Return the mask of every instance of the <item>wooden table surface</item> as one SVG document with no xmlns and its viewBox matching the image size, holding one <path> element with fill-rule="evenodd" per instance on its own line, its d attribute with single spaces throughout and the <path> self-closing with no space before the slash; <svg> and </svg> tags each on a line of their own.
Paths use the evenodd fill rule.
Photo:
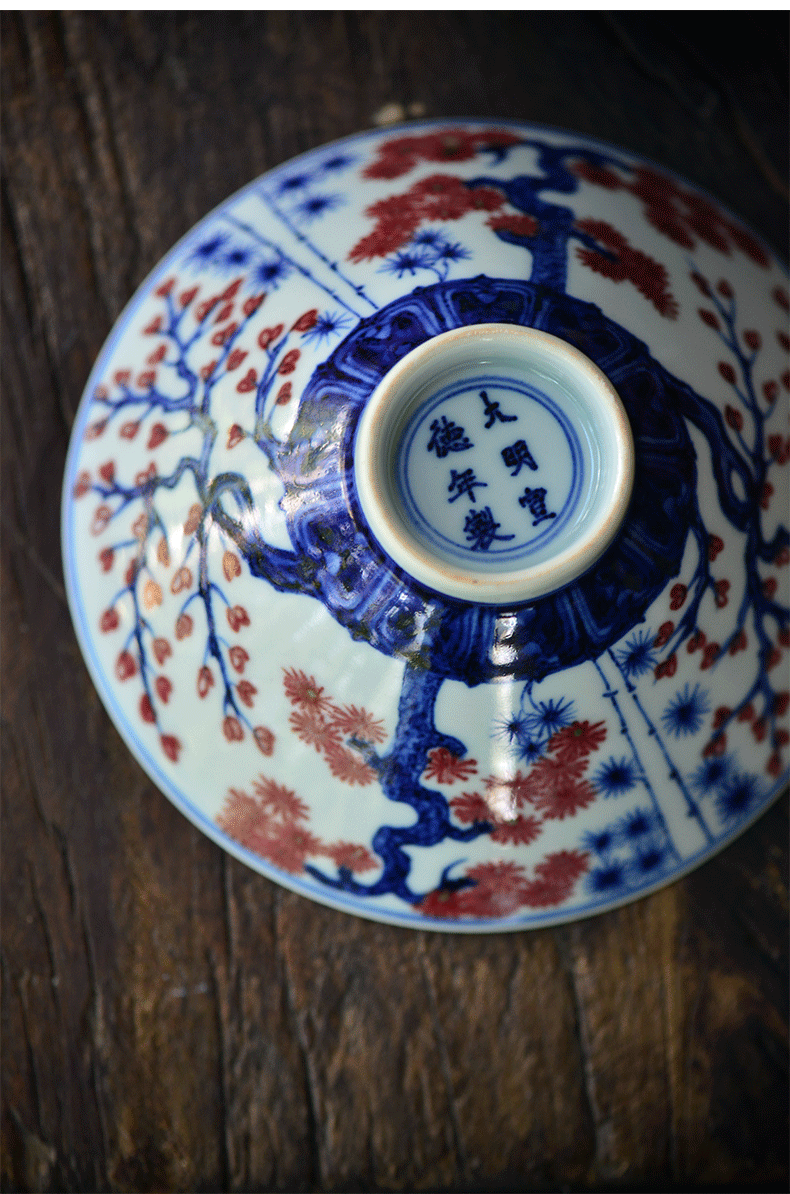
<svg viewBox="0 0 790 1194">
<path fill-rule="evenodd" d="M 380 926 L 320 907 L 278 887 L 222 853 L 169 804 L 134 762 L 98 701 L 78 651 L 64 596 L 59 547 L 60 486 L 70 427 L 92 362 L 125 302 L 163 253 L 206 212 L 245 182 L 295 154 L 369 126 L 387 103 L 409 115 L 517 117 L 588 132 L 661 161 L 717 195 L 787 258 L 787 21 L 781 16 L 440 13 L 4 14 L 2 22 L 3 202 L 2 664 L 3 694 L 2 1188 L 7 1191 L 786 1189 L 788 1181 L 787 900 L 788 804 L 786 795 L 735 844 L 689 877 L 635 904 L 574 925 L 538 932 L 462 937 Z"/>
</svg>

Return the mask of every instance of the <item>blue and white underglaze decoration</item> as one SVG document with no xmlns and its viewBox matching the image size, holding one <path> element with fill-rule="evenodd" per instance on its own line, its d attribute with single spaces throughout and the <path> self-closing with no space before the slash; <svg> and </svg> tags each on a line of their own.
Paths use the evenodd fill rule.
<svg viewBox="0 0 790 1194">
<path fill-rule="evenodd" d="M 91 374 L 75 423 L 64 483 L 63 544 L 67 589 L 81 649 L 110 716 L 147 773 L 192 821 L 230 852 L 275 881 L 335 908 L 400 925 L 461 931 L 496 931 L 554 924 L 610 908 L 661 886 L 712 856 L 763 811 L 788 782 L 788 312 L 787 272 L 739 221 L 689 184 L 626 153 L 573 134 L 505 122 L 464 120 L 367 133 L 302 156 L 249 185 L 191 231 L 150 275 L 119 320 Z M 588 568 L 535 598 L 471 601 L 420 580 L 385 550 L 357 485 L 356 450 L 366 408 L 391 373 L 436 338 L 488 324 L 529 330 L 559 339 L 608 379 L 627 417 L 633 444 L 634 490 L 609 543 Z M 538 380 L 470 369 L 466 377 L 442 381 L 415 411 L 395 454 L 398 492 L 427 551 L 491 575 L 561 552 L 590 472 L 584 434 L 566 404 Z"/>
<path fill-rule="evenodd" d="M 353 488 L 374 540 L 407 574 L 435 592 L 471 604 L 520 605 L 560 589 L 591 568 L 616 536 L 631 499 L 634 473 L 634 444 L 627 412 L 605 374 L 563 340 L 533 328 L 503 323 L 478 323 L 439 334 L 406 354 L 384 377 L 364 405 L 353 444 Z"/>
</svg>

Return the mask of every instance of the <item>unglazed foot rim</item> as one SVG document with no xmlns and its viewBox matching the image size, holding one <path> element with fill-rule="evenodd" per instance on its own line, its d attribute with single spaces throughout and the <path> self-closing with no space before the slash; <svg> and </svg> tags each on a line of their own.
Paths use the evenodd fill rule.
<svg viewBox="0 0 790 1194">
<path fill-rule="evenodd" d="M 629 420 L 618 394 L 603 372 L 579 351 L 555 336 L 529 328 L 498 323 L 477 325 L 442 333 L 406 355 L 378 385 L 364 411 L 356 433 L 354 473 L 360 504 L 374 537 L 389 556 L 418 582 L 453 599 L 495 605 L 524 603 L 561 588 L 593 566 L 613 540 L 626 513 L 634 481 L 634 448 Z"/>
</svg>

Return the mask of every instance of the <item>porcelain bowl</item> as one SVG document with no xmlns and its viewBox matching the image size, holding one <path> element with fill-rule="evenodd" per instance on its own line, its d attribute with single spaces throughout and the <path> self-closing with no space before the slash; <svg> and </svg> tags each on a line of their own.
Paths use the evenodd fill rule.
<svg viewBox="0 0 790 1194">
<path fill-rule="evenodd" d="M 91 374 L 76 421 L 64 480 L 63 546 L 68 595 L 81 650 L 109 714 L 145 771 L 188 817 L 228 851 L 273 880 L 333 907 L 399 925 L 473 932 L 542 926 L 605 910 L 677 878 L 727 844 L 781 792 L 788 779 L 788 273 L 757 236 L 705 194 L 659 167 L 580 135 L 504 121 L 431 122 L 357 135 L 281 166 L 237 193 L 188 234 L 154 270 L 119 319 Z"/>
</svg>

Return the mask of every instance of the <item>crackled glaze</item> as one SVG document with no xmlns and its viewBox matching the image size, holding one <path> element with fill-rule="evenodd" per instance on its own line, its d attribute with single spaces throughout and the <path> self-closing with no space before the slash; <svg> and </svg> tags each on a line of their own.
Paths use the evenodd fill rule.
<svg viewBox="0 0 790 1194">
<path fill-rule="evenodd" d="M 712 855 L 755 817 L 788 781 L 788 298 L 785 272 L 747 228 L 689 185 L 618 150 L 567 133 L 482 120 L 364 134 L 290 162 L 251 184 L 197 226 L 152 273 L 123 314 L 95 366 L 76 420 L 64 483 L 63 545 L 69 599 L 84 656 L 111 716 L 144 768 L 185 814 L 227 849 L 278 882 L 337 908 L 399 924 L 477 932 L 541 925 L 592 913 L 656 888 Z M 385 551 L 363 511 L 355 473 L 355 437 L 372 394 L 400 361 L 441 334 L 491 323 L 533 329 L 568 344 L 611 382 L 631 425 L 635 479 L 625 518 L 602 556 L 558 588 L 527 600 L 473 602 L 424 583 Z M 400 492 L 459 558 L 524 557 L 559 533 L 585 466 L 573 430 L 540 386 L 469 373 L 469 386 L 437 392 L 406 433 L 421 436 L 419 453 L 404 449 Z M 510 482 L 526 523 L 508 523 L 499 505 Z M 496 446 L 478 460 L 472 447 L 490 431 Z"/>
</svg>

